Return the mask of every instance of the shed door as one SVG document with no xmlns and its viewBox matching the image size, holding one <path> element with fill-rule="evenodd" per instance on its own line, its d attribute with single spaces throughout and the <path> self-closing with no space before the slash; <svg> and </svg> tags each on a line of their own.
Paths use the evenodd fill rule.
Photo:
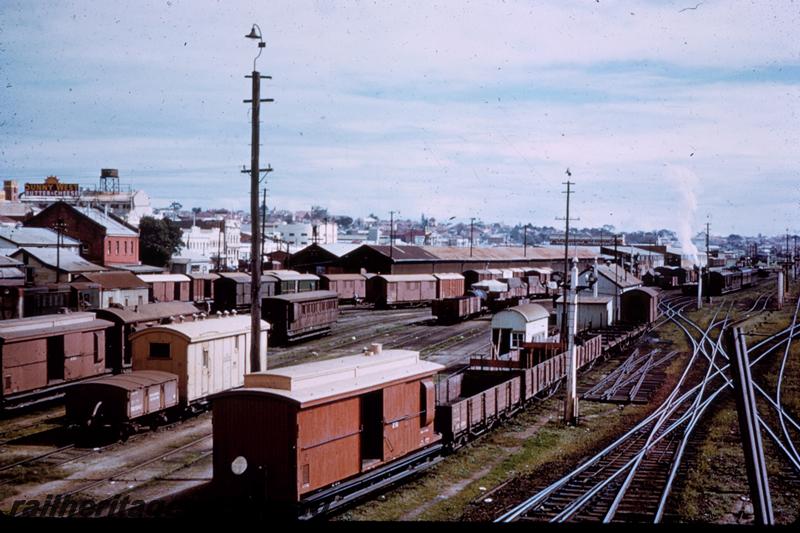
<svg viewBox="0 0 800 533">
<path fill-rule="evenodd" d="M 383 390 L 378 390 L 361 396 L 361 446 L 362 464 L 372 460 L 383 460 Z"/>
</svg>

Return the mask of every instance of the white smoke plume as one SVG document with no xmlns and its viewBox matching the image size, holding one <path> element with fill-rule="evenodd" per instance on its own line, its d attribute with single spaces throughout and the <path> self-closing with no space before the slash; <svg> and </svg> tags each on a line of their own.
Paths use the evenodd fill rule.
<svg viewBox="0 0 800 533">
<path fill-rule="evenodd" d="M 695 266 L 700 266 L 697 248 L 691 239 L 694 233 L 692 227 L 695 222 L 697 206 L 696 190 L 700 181 L 695 173 L 685 167 L 677 166 L 669 166 L 666 171 L 667 177 L 675 186 L 679 195 L 679 201 L 674 214 L 677 218 L 676 223 L 677 234 L 684 254 L 689 255 Z"/>
</svg>

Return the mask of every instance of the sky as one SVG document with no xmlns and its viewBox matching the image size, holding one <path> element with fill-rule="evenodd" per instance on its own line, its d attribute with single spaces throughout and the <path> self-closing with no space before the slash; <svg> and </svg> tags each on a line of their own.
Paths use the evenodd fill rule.
<svg viewBox="0 0 800 533">
<path fill-rule="evenodd" d="M 56 174 L 62 181 L 96 185 L 101 167 L 119 168 L 123 184 L 146 190 L 157 207 L 177 200 L 185 206 L 249 208 L 249 175 L 239 172 L 250 160 L 249 74 L 259 48 L 244 36 L 257 22 L 267 43 L 256 65 L 265 76 L 261 94 L 276 101 L 262 106 L 262 165 L 276 169 L 267 177 L 268 205 L 293 210 L 325 205 L 331 213 L 361 216 L 399 211 L 402 218 L 436 217 L 559 226 L 564 215 L 566 169 L 575 185 L 570 214 L 579 228 L 609 224 L 621 229 L 678 228 L 696 233 L 709 221 L 714 235 L 800 232 L 800 119 L 800 2 L 789 0 L 648 1 L 630 2 L 603 0 L 398 2 L 173 0 L 124 2 L 0 1 L 0 177 L 25 183 Z"/>
</svg>

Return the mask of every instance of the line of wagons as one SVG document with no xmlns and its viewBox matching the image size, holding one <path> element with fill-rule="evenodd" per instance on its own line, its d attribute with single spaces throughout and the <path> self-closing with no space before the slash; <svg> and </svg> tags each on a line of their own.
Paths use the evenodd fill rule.
<svg viewBox="0 0 800 533">
<path fill-rule="evenodd" d="M 762 268 L 740 267 L 731 267 L 727 268 L 713 268 L 707 273 L 703 275 L 703 295 L 718 296 L 752 286 L 760 278 L 766 278 L 770 272 Z M 684 294 L 695 295 L 697 291 L 698 273 L 697 269 L 689 269 L 673 266 L 662 266 L 646 273 L 641 277 L 646 286 L 656 286 L 665 290 L 681 289 Z"/>
<path fill-rule="evenodd" d="M 538 398 L 550 394 L 566 374 L 566 354 L 560 350 L 523 350 L 506 359 L 474 360 L 465 368 L 446 374 L 442 365 L 421 360 L 417 352 L 402 350 L 381 350 L 380 345 L 372 345 L 366 354 L 292 366 L 245 376 L 244 386 L 213 397 L 213 478 L 217 491 L 233 505 L 245 503 L 307 518 L 330 510 L 423 469 L 518 412 Z M 578 366 L 582 369 L 603 355 L 600 336 L 580 337 L 577 353 Z"/>
</svg>

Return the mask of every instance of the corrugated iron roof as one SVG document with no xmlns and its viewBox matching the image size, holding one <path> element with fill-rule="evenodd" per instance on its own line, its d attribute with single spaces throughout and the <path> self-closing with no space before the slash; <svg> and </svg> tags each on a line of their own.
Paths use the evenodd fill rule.
<svg viewBox="0 0 800 533">
<path fill-rule="evenodd" d="M 98 284 L 104 289 L 128 289 L 147 288 L 146 284 L 131 272 L 123 271 L 108 271 L 110 272 L 90 273 L 81 274 L 80 278 L 84 278 L 89 281 Z"/>
<path fill-rule="evenodd" d="M 217 274 L 213 273 L 188 273 L 186 274 L 190 279 L 197 280 L 215 280 L 221 277 Z"/>
<path fill-rule="evenodd" d="M 48 228 L 29 227 L 21 226 L 14 227 L 0 226 L 0 238 L 4 239 L 14 244 L 18 247 L 55 246 L 58 244 L 58 233 Z M 62 235 L 62 246 L 75 247 L 81 245 L 78 240 Z"/>
<path fill-rule="evenodd" d="M 76 208 L 77 211 L 86 216 L 95 222 L 106 228 L 106 234 L 112 236 L 138 236 L 138 233 L 129 227 L 101 211 L 95 208 Z"/>
<path fill-rule="evenodd" d="M 12 254 L 12 257 L 18 257 L 24 254 L 28 254 L 47 266 L 56 268 L 57 263 L 61 271 L 72 273 L 95 272 L 105 271 L 109 269 L 90 262 L 71 251 L 62 249 L 59 254 L 57 248 L 33 248 L 23 247 Z"/>
<path fill-rule="evenodd" d="M 640 279 L 634 276 L 630 273 L 626 273 L 622 268 L 615 272 L 615 268 L 607 265 L 598 265 L 597 270 L 598 274 L 604 277 L 621 288 L 625 288 L 639 286 L 643 283 Z"/>
</svg>

